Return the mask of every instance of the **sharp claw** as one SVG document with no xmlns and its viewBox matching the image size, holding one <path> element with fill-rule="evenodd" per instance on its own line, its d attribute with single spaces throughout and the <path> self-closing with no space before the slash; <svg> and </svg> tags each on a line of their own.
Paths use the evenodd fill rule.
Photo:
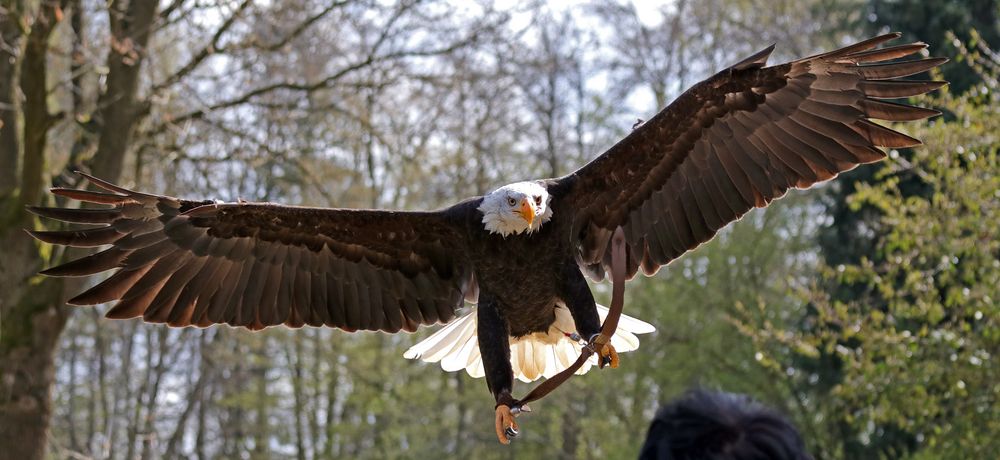
<svg viewBox="0 0 1000 460">
<path fill-rule="evenodd" d="M 514 414 L 510 407 L 503 405 L 499 405 L 496 409 L 495 427 L 497 436 L 500 443 L 505 444 L 509 444 L 512 438 L 516 437 L 519 433 L 516 422 L 514 420 Z"/>
<path fill-rule="evenodd" d="M 605 367 L 609 365 L 612 368 L 617 368 L 619 365 L 619 357 L 614 347 L 608 342 L 600 351 L 599 368 L 603 369 Z"/>
</svg>

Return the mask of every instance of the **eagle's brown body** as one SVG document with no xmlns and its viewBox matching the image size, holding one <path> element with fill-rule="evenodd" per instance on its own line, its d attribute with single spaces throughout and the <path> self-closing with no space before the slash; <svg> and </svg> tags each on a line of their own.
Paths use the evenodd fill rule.
<svg viewBox="0 0 1000 460">
<path fill-rule="evenodd" d="M 618 226 L 625 232 L 628 278 L 641 270 L 647 275 L 714 236 L 719 230 L 754 207 L 762 207 L 792 188 L 804 188 L 885 156 L 879 147 L 898 148 L 920 144 L 917 140 L 870 120 L 909 121 L 936 115 L 933 110 L 887 101 L 922 94 L 942 86 L 944 82 L 900 80 L 945 62 L 934 58 L 897 61 L 927 47 L 922 43 L 876 48 L 899 34 L 888 34 L 828 53 L 766 68 L 770 47 L 698 84 L 595 160 L 567 177 L 539 181 L 551 198 L 552 217 L 536 231 L 504 235 L 484 229 L 479 196 L 438 212 L 413 212 L 304 208 L 255 203 L 210 203 L 135 192 L 91 178 L 105 192 L 53 189 L 55 195 L 114 206 L 107 209 L 31 208 L 36 214 L 69 222 L 101 225 L 92 229 L 31 233 L 44 242 L 85 247 L 110 246 L 101 252 L 42 272 L 54 276 L 84 276 L 115 269 L 113 276 L 69 301 L 77 305 L 116 302 L 108 317 L 133 318 L 179 326 L 223 324 L 257 330 L 271 325 L 336 327 L 348 330 L 414 331 L 420 325 L 451 321 L 464 299 L 478 301 L 479 341 L 488 384 L 500 404 L 509 404 L 512 381 L 507 338 L 545 330 L 553 322 L 555 305 L 565 303 L 583 337 L 598 331 L 596 307 L 583 274 L 600 281 L 610 266 L 609 239 Z"/>
<path fill-rule="evenodd" d="M 545 332 L 554 321 L 556 304 L 563 304 L 572 311 L 584 337 L 597 332 L 600 326 L 589 288 L 576 260 L 577 249 L 572 238 L 568 219 L 559 219 L 559 215 L 569 210 L 560 209 L 558 197 L 560 190 L 554 181 L 542 181 L 552 195 L 554 208 L 552 220 L 535 232 L 508 236 L 488 232 L 482 228 L 482 216 L 476 209 L 483 198 L 477 198 L 445 212 L 463 217 L 470 244 L 466 249 L 479 291 L 479 299 L 486 295 L 497 308 L 509 326 L 510 336 L 519 337 L 534 332 Z"/>
</svg>

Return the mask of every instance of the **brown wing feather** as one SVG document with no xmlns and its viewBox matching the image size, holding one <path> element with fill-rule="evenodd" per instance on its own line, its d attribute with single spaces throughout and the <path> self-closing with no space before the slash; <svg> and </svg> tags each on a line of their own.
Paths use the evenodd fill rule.
<svg viewBox="0 0 1000 460">
<path fill-rule="evenodd" d="M 418 325 L 450 320 L 468 292 L 475 290 L 459 227 L 442 212 L 429 213 L 306 208 L 254 203 L 212 203 L 139 193 L 87 176 L 92 182 L 109 193 L 54 188 L 52 193 L 88 202 L 115 206 L 101 209 L 28 208 L 37 215 L 73 223 L 99 224 L 89 229 L 28 233 L 45 242 L 81 247 L 112 245 L 103 251 L 42 272 L 50 276 L 87 276 L 110 270 L 119 271 L 69 302 L 84 305 L 118 301 L 107 316 L 119 319 L 141 317 L 148 322 L 201 327 L 219 323 L 255 329 L 282 324 L 292 327 L 325 325 L 350 330 L 413 331 Z"/>
<path fill-rule="evenodd" d="M 897 80 L 935 67 L 946 61 L 938 58 L 895 61 L 924 49 L 926 44 L 918 43 L 876 49 L 900 34 L 887 34 L 827 53 L 776 66 L 764 67 L 772 46 L 692 87 L 673 103 L 588 165 L 556 182 L 556 216 L 570 216 L 580 249 L 578 261 L 588 274 L 600 279 L 609 268 L 609 236 L 615 227 L 623 225 L 629 246 L 628 272 L 630 277 L 640 269 L 647 274 L 713 237 L 719 230 L 754 207 L 762 207 L 792 188 L 805 188 L 862 164 L 877 161 L 885 156 L 879 147 L 899 148 L 917 145 L 920 141 L 869 120 L 910 121 L 937 115 L 937 111 L 880 100 L 922 94 L 941 87 L 945 82 Z"/>
</svg>

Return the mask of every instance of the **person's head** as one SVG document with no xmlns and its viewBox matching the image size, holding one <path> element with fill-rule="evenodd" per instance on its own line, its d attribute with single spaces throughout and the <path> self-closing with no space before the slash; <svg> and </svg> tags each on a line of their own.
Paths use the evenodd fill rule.
<svg viewBox="0 0 1000 460">
<path fill-rule="evenodd" d="M 697 459 L 720 460 L 811 460 L 798 431 L 783 416 L 743 395 L 702 390 L 695 390 L 668 404 L 659 410 L 650 427 L 646 440 L 640 453 L 640 460 L 690 460 Z"/>
</svg>

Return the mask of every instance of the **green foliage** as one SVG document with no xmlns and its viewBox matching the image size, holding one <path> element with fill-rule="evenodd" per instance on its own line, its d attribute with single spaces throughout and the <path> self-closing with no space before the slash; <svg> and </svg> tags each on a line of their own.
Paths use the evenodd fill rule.
<svg viewBox="0 0 1000 460">
<path fill-rule="evenodd" d="M 811 312 L 796 322 L 768 323 L 746 309 L 740 319 L 745 331 L 769 359 L 771 371 L 782 371 L 792 379 L 791 398 L 799 403 L 798 419 L 832 436 L 809 440 L 820 458 L 895 458 L 909 453 L 918 458 L 984 458 L 1000 449 L 1000 369 L 997 364 L 1000 342 L 1000 117 L 997 94 L 976 90 L 958 98 L 946 94 L 931 102 L 949 112 L 949 121 L 939 120 L 912 130 L 926 145 L 905 156 L 894 153 L 876 176 L 877 182 L 859 184 L 847 204 L 854 210 L 871 209 L 873 218 L 865 223 L 881 232 L 872 254 L 852 262 L 823 265 L 819 283 L 798 293 Z M 919 183 L 923 193 L 913 194 L 903 184 Z"/>
<path fill-rule="evenodd" d="M 875 33 L 890 30 L 903 32 L 910 38 L 924 41 L 929 44 L 931 54 L 937 56 L 956 56 L 961 43 L 974 41 L 976 36 L 969 31 L 977 30 L 988 43 L 1000 43 L 1000 0 L 868 0 L 871 16 L 869 31 Z M 942 68 L 944 77 L 948 80 L 954 93 L 963 93 L 974 85 L 982 82 L 981 74 L 970 73 L 965 65 L 957 62 L 947 64 Z"/>
</svg>

